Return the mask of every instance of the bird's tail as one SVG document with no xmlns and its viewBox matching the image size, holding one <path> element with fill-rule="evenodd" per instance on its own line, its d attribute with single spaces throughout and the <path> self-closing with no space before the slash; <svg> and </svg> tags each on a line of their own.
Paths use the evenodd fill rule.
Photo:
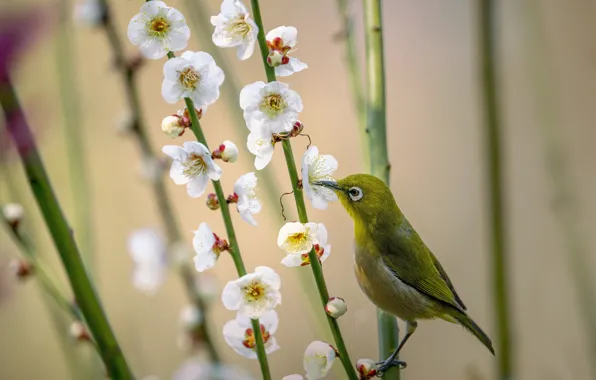
<svg viewBox="0 0 596 380">
<path fill-rule="evenodd" d="M 485 332 L 468 316 L 464 313 L 460 312 L 453 316 L 459 324 L 461 324 L 465 329 L 469 331 L 486 346 L 489 351 L 495 356 L 495 352 L 491 340 Z"/>
</svg>

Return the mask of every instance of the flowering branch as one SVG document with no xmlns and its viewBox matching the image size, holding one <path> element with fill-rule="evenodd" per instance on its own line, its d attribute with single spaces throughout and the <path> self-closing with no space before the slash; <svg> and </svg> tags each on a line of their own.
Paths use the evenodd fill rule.
<svg viewBox="0 0 596 380">
<path fill-rule="evenodd" d="M 364 25 L 366 37 L 367 75 L 366 108 L 366 127 L 370 158 L 370 173 L 381 179 L 389 185 L 390 164 L 388 158 L 386 123 L 385 77 L 384 62 L 381 4 L 381 0 L 364 0 Z M 398 327 L 396 318 L 377 308 L 378 341 L 380 358 L 386 358 L 394 352 L 398 344 Z M 400 370 L 398 365 L 386 371 L 385 376 L 389 379 L 400 380 Z"/>
<path fill-rule="evenodd" d="M 132 379 L 132 374 L 109 323 L 90 278 L 83 264 L 81 257 L 70 229 L 60 207 L 46 172 L 30 129 L 9 77 L 5 75 L 0 83 L 0 103 L 4 110 L 9 133 L 16 145 L 32 190 L 60 255 L 70 281 L 76 299 L 96 343 L 109 375 L 119 379 Z"/>
<path fill-rule="evenodd" d="M 132 118 L 131 132 L 134 136 L 143 158 L 147 163 L 160 162 L 153 149 L 146 127 L 141 107 L 136 75 L 138 66 L 130 63 L 127 57 L 119 35 L 112 18 L 111 10 L 107 0 L 101 0 L 104 12 L 102 23 L 113 51 L 115 63 L 121 74 L 125 85 L 127 101 L 131 110 Z M 151 180 L 152 189 L 158 208 L 169 246 L 182 241 L 178 220 L 175 215 L 171 200 L 167 193 L 164 182 L 161 170 L 159 174 Z M 207 308 L 196 282 L 197 274 L 188 262 L 182 261 L 179 265 L 178 270 L 189 299 L 202 315 L 206 315 Z M 220 356 L 211 336 L 207 318 L 203 318 L 201 329 L 202 340 L 207 348 L 211 360 L 216 363 L 220 362 Z"/>
<path fill-rule="evenodd" d="M 282 143 L 289 175 L 292 183 L 293 193 L 299 217 L 299 221 L 304 224 L 309 223 L 302 188 L 298 186 L 299 180 L 291 144 L 291 142 L 286 138 Z M 251 5 L 255 22 L 259 29 L 257 39 L 268 83 L 269 82 L 276 82 L 276 77 L 275 69 L 268 62 L 270 52 L 265 36 L 260 8 L 258 0 L 251 0 Z M 355 380 L 358 378 L 353 366 L 337 321 L 337 320 L 327 314 L 327 319 L 343 366 L 348 378 Z M 322 266 L 314 246 L 308 253 L 309 260 L 317 286 L 322 305 L 326 306 L 330 298 L 322 271 Z"/>
</svg>

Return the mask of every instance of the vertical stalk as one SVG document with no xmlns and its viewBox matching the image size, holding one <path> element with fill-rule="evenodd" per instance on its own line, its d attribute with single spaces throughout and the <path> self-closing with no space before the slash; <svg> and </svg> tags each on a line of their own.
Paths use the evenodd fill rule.
<svg viewBox="0 0 596 380">
<path fill-rule="evenodd" d="M 381 179 L 389 186 L 390 165 L 388 157 L 386 122 L 386 100 L 383 39 L 382 20 L 382 0 L 364 0 L 364 23 L 366 42 L 367 81 L 366 100 L 366 128 L 370 159 L 370 173 Z M 399 337 L 399 332 L 396 318 L 377 308 L 377 321 L 379 352 L 381 359 L 385 359 L 397 348 Z M 385 375 L 387 379 L 399 380 L 401 376 L 399 367 L 392 367 Z"/>
<path fill-rule="evenodd" d="M 541 24 L 540 3 L 526 1 L 524 23 L 526 30 L 527 71 L 533 83 L 535 107 L 541 129 L 547 170 L 552 178 L 553 184 L 553 211 L 566 247 L 566 257 L 575 288 L 581 313 L 584 319 L 584 329 L 587 333 L 586 340 L 589 358 L 596 358 L 596 299 L 595 295 L 596 283 L 590 273 L 590 266 L 586 260 L 589 253 L 586 248 L 585 237 L 581 235 L 579 209 L 569 176 L 568 163 L 563 144 L 563 131 L 558 110 L 558 100 L 552 64 L 553 58 L 549 53 L 544 28 Z M 596 380 L 596 360 L 589 359 L 591 378 Z"/>
<path fill-rule="evenodd" d="M 129 65 L 127 61 L 125 51 L 114 23 L 109 5 L 107 0 L 100 0 L 104 10 L 103 27 L 114 55 L 114 59 L 125 86 L 126 96 L 132 115 L 132 131 L 143 159 L 153 161 L 157 159 L 149 137 L 143 115 L 137 83 L 136 70 Z M 178 221 L 172 203 L 165 186 L 162 175 L 151 182 L 153 194 L 169 246 L 182 240 Z M 198 274 L 188 262 L 184 261 L 179 267 L 178 271 L 189 299 L 203 315 L 207 315 L 207 307 L 198 289 L 196 279 Z M 215 363 L 219 363 L 221 359 L 210 332 L 208 324 L 208 318 L 204 318 L 202 327 L 203 341 L 208 351 L 210 359 Z"/>
<path fill-rule="evenodd" d="M 86 270 L 69 226 L 62 212 L 46 172 L 30 129 L 13 87 L 7 76 L 0 84 L 0 103 L 4 109 L 8 130 L 17 147 L 22 162 L 32 191 L 44 217 L 47 226 L 60 255 L 78 304 L 83 314 L 96 343 L 101 356 L 105 364 L 108 375 L 118 379 L 133 379 L 132 374 L 109 323 L 90 278 Z"/>
<path fill-rule="evenodd" d="M 233 259 L 239 278 L 247 274 L 240 250 L 228 205 L 221 183 L 214 180 L 212 182 L 219 204 L 230 246 L 229 251 Z M 272 380 L 259 321 L 258 319 L 251 319 L 256 345 L 257 355 L 261 370 L 263 380 Z M 209 149 L 207 141 L 202 129 L 196 113 L 194 104 L 190 98 L 185 98 L 185 103 L 191 118 L 192 123 L 191 128 L 197 140 Z M 167 57 L 173 58 L 174 54 L 170 52 Z"/>
<path fill-rule="evenodd" d="M 341 32 L 341 38 L 344 42 L 345 48 L 345 61 L 347 66 L 357 119 L 357 125 L 361 147 L 363 164 L 364 168 L 370 168 L 370 159 L 368 139 L 366 124 L 366 114 L 364 89 L 362 83 L 362 77 L 357 55 L 354 18 L 349 11 L 349 4 L 350 0 L 337 0 L 338 11 L 342 20 L 343 28 Z"/>
<path fill-rule="evenodd" d="M 61 0 L 59 7 L 60 11 L 59 36 L 57 40 L 56 58 L 57 62 L 59 90 L 61 99 L 65 138 L 66 152 L 68 162 L 74 213 L 73 214 L 74 233 L 80 243 L 81 251 L 88 267 L 93 270 L 93 243 L 92 208 L 90 196 L 90 184 L 87 173 L 87 164 L 83 134 L 85 129 L 80 116 L 80 110 L 76 85 L 77 79 L 73 48 L 74 44 L 73 40 L 74 32 L 72 26 L 70 11 L 72 7 L 71 0 Z"/>
<path fill-rule="evenodd" d="M 292 183 L 293 192 L 300 223 L 308 223 L 308 218 L 302 189 L 298 186 L 299 180 L 290 140 L 284 140 L 282 143 L 289 175 Z M 335 342 L 339 354 L 339 358 L 349 379 L 354 380 L 358 378 L 348 352 L 340 329 L 336 319 L 326 315 L 327 320 Z M 268 65 L 267 60 L 269 50 L 266 42 L 262 18 L 258 0 L 251 0 L 251 4 L 254 20 L 259 28 L 258 37 L 258 42 L 265 71 L 268 83 L 276 80 L 274 68 Z M 321 264 L 313 248 L 309 253 L 309 259 L 321 301 L 324 308 L 329 299 L 329 295 L 323 274 Z"/>
<path fill-rule="evenodd" d="M 486 127 L 486 137 L 488 180 L 488 195 L 490 203 L 490 215 L 492 260 L 494 303 L 496 317 L 498 342 L 497 346 L 498 372 L 499 379 L 511 379 L 513 375 L 513 350 L 510 323 L 510 304 L 507 285 L 507 251 L 504 226 L 505 214 L 503 203 L 503 179 L 501 149 L 501 124 L 498 100 L 498 88 L 496 66 L 496 16 L 495 9 L 497 2 L 490 0 L 481 0 L 479 4 L 478 25 L 480 33 L 480 68 Z"/>
</svg>

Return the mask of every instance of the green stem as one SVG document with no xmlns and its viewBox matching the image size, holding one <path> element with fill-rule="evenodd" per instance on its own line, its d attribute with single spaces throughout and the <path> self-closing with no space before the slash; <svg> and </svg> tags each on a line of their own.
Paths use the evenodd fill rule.
<svg viewBox="0 0 596 380">
<path fill-rule="evenodd" d="M 57 60 L 59 90 L 60 92 L 64 125 L 65 141 L 74 211 L 73 215 L 74 229 L 75 236 L 80 243 L 81 251 L 88 267 L 93 270 L 93 243 L 92 204 L 90 194 L 90 183 L 88 174 L 83 133 L 85 129 L 80 116 L 80 108 L 76 85 L 76 77 L 73 48 L 74 44 L 73 39 L 75 35 L 72 25 L 70 11 L 73 6 L 69 0 L 62 0 L 59 5 L 60 11 L 60 34 L 57 40 L 56 56 Z"/>
<path fill-rule="evenodd" d="M 148 160 L 152 162 L 158 160 L 151 143 L 143 116 L 137 82 L 136 70 L 127 63 L 126 55 L 117 30 L 114 24 L 109 5 L 106 0 L 101 0 L 105 13 L 103 25 L 115 58 L 116 64 L 120 71 L 125 86 L 126 96 L 132 115 L 132 131 L 143 159 Z M 182 240 L 178 220 L 175 215 L 172 203 L 165 186 L 163 176 L 159 176 L 151 181 L 152 191 L 156 202 L 163 227 L 166 232 L 167 241 L 170 246 Z M 189 299 L 203 315 L 207 315 L 207 307 L 198 288 L 196 279 L 198 275 L 194 269 L 187 261 L 180 263 L 179 274 Z M 203 327 L 203 341 L 208 351 L 211 361 L 218 364 L 221 360 L 208 326 L 208 318 L 204 318 Z"/>
<path fill-rule="evenodd" d="M 109 375 L 118 379 L 133 379 L 132 374 L 109 323 L 90 278 L 86 270 L 69 226 L 62 212 L 46 172 L 30 129 L 11 82 L 6 76 L 0 84 L 0 102 L 4 110 L 9 132 L 18 149 L 30 186 L 43 215 L 66 271 L 77 302 L 83 314 L 96 343 Z"/>
<path fill-rule="evenodd" d="M 488 181 L 488 194 L 490 202 L 492 253 L 493 287 L 497 324 L 497 332 L 499 341 L 497 345 L 498 373 L 500 379 L 511 379 L 513 375 L 513 350 L 510 323 L 510 304 L 507 286 L 507 252 L 504 227 L 503 186 L 503 180 L 501 152 L 500 114 L 498 100 L 497 75 L 495 65 L 496 38 L 495 31 L 495 10 L 496 2 L 489 0 L 480 0 L 478 17 L 480 34 L 480 66 L 483 89 L 485 119 L 486 125 L 487 163 L 489 175 Z"/>
<path fill-rule="evenodd" d="M 364 23 L 366 42 L 367 87 L 366 96 L 366 127 L 370 158 L 370 173 L 381 179 L 389 186 L 390 165 L 388 155 L 386 116 L 386 101 L 382 13 L 382 0 L 364 0 Z M 399 330 L 396 318 L 377 308 L 377 320 L 379 352 L 381 359 L 387 358 L 397 348 L 399 337 Z M 401 377 L 399 367 L 393 367 L 385 373 L 386 379 L 397 380 Z"/>
<path fill-rule="evenodd" d="M 526 2 L 524 22 L 527 35 L 526 47 L 528 68 L 527 72 L 533 82 L 535 106 L 541 129 L 547 169 L 553 181 L 553 211 L 566 247 L 568 264 L 584 321 L 584 329 L 587 333 L 588 358 L 596 358 L 596 298 L 594 294 L 596 283 L 590 273 L 590 266 L 587 260 L 589 253 L 586 247 L 586 240 L 582 233 L 580 212 L 569 175 L 567 156 L 563 148 L 564 134 L 558 110 L 559 102 L 556 95 L 560 93 L 557 89 L 552 64 L 554 57 L 549 53 L 544 28 L 542 24 L 539 4 Z M 596 360 L 589 360 L 592 380 L 596 380 Z"/>
<path fill-rule="evenodd" d="M 239 278 L 247 274 L 240 250 L 228 205 L 221 183 L 214 180 L 212 182 L 219 204 L 230 246 L 229 252 L 233 259 Z M 264 346 L 264 343 L 258 319 L 254 319 L 252 322 L 256 345 L 258 358 L 263 378 L 263 380 L 271 380 L 271 376 L 267 357 Z M 209 146 L 200 124 L 193 102 L 190 98 L 185 98 L 185 103 L 192 121 L 191 129 L 197 140 L 199 142 L 209 149 Z M 173 58 L 174 54 L 170 52 L 167 57 Z"/>
<path fill-rule="evenodd" d="M 342 20 L 343 28 L 341 32 L 341 37 L 345 42 L 345 59 L 347 66 L 357 118 L 357 124 L 360 140 L 363 164 L 364 168 L 370 167 L 370 158 L 368 140 L 366 129 L 366 114 L 364 89 L 362 83 L 362 78 L 357 55 L 354 17 L 349 13 L 349 0 L 337 0 L 338 11 Z"/>
<path fill-rule="evenodd" d="M 308 223 L 308 218 L 302 189 L 298 187 L 298 175 L 291 145 L 290 140 L 284 140 L 282 143 L 289 175 L 292 183 L 293 193 L 299 217 L 300 223 Z M 358 378 L 348 352 L 340 329 L 336 319 L 326 315 L 327 320 L 335 342 L 336 347 L 339 353 L 339 358 L 349 379 L 354 380 Z M 265 37 L 263 23 L 258 0 L 251 0 L 251 5 L 255 22 L 259 28 L 258 36 L 257 36 L 263 64 L 268 82 L 276 81 L 274 68 L 267 63 L 267 59 L 269 52 Z M 309 257 L 314 278 L 317 285 L 318 292 L 323 306 L 323 310 L 329 299 L 329 295 L 323 274 L 321 264 L 313 248 L 309 253 Z"/>
</svg>

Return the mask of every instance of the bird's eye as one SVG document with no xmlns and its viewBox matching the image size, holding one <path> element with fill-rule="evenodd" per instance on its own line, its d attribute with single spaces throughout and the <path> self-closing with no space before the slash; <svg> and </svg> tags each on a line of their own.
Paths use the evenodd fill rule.
<svg viewBox="0 0 596 380">
<path fill-rule="evenodd" d="M 352 201 L 358 201 L 363 198 L 363 193 L 361 189 L 357 187 L 351 187 L 348 191 L 349 196 Z"/>
</svg>

